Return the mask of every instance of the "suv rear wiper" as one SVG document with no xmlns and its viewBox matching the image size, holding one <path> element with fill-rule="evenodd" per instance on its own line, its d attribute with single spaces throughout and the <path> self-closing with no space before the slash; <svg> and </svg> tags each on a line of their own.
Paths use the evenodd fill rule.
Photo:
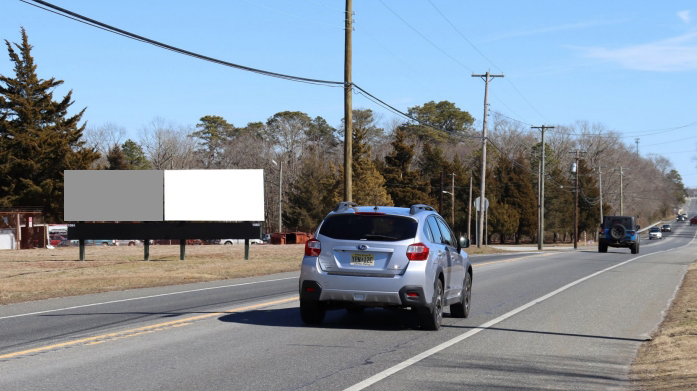
<svg viewBox="0 0 697 391">
<path fill-rule="evenodd" d="M 365 239 L 380 239 L 393 240 L 397 240 L 397 238 L 395 237 L 385 235 L 375 234 L 367 234 L 362 237 Z"/>
</svg>

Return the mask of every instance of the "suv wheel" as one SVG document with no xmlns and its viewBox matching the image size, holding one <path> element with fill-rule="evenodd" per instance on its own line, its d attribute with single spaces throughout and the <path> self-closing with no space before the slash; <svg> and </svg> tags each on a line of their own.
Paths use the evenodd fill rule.
<svg viewBox="0 0 697 391">
<path fill-rule="evenodd" d="M 600 242 L 598 250 L 601 253 L 607 253 L 608 249 L 608 245 Z"/>
<path fill-rule="evenodd" d="M 464 318 L 468 317 L 470 309 L 471 293 L 471 276 L 469 272 L 466 274 L 461 295 L 459 303 L 454 304 L 450 306 L 450 311 L 452 316 L 456 318 Z"/>
<path fill-rule="evenodd" d="M 635 243 L 631 245 L 630 249 L 632 254 L 638 254 L 639 252 L 639 244 L 640 243 L 636 242 Z"/>
<path fill-rule="evenodd" d="M 443 314 L 443 287 L 442 282 L 438 278 L 434 297 L 434 301 L 431 307 L 424 310 L 419 314 L 420 318 L 421 328 L 428 330 L 437 330 L 440 328 Z"/>
<path fill-rule="evenodd" d="M 304 323 L 314 325 L 321 324 L 325 316 L 326 312 L 326 307 L 324 303 L 314 300 L 300 299 L 300 308 L 301 318 Z"/>
</svg>

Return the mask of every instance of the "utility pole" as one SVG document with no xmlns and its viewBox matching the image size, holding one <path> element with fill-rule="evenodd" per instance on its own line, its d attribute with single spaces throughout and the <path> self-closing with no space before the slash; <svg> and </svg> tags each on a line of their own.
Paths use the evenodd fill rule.
<svg viewBox="0 0 697 391">
<path fill-rule="evenodd" d="M 574 221 L 574 249 L 577 249 L 578 245 L 578 196 L 580 191 L 579 186 L 579 169 L 578 165 L 579 157 L 579 152 L 577 149 L 575 153 L 576 154 L 575 159 L 576 164 L 575 193 L 575 198 Z"/>
<path fill-rule="evenodd" d="M 602 224 L 604 219 L 603 212 L 602 190 L 602 166 L 598 166 L 599 182 L 599 194 L 600 214 L 600 224 Z"/>
<path fill-rule="evenodd" d="M 470 177 L 469 193 L 468 208 L 467 229 L 467 237 L 471 242 L 470 226 L 471 228 L 471 217 L 472 197 L 472 191 L 473 177 L 471 174 Z"/>
<path fill-rule="evenodd" d="M 484 224 L 485 187 L 486 169 L 487 122 L 488 120 L 488 90 L 490 81 L 497 77 L 504 77 L 504 74 L 496 75 L 491 75 L 489 70 L 484 74 L 479 74 L 481 75 L 472 74 L 472 77 L 481 77 L 485 82 L 484 111 L 482 137 L 482 152 L 481 175 L 480 198 L 480 213 L 478 218 L 479 222 L 477 233 L 477 247 L 481 249 L 482 243 L 482 231 Z"/>
<path fill-rule="evenodd" d="M 279 167 L 279 172 L 278 195 L 279 193 L 278 202 L 278 208 L 279 212 L 278 219 L 278 232 L 281 233 L 282 231 L 282 160 L 279 155 L 279 160 L 277 164 L 276 160 L 272 160 L 273 164 Z"/>
<path fill-rule="evenodd" d="M 640 138 L 635 138 L 636 148 L 636 154 L 638 158 L 639 155 L 639 146 Z"/>
<path fill-rule="evenodd" d="M 439 208 L 438 212 L 443 215 L 443 201 L 444 181 L 444 173 L 445 172 L 441 171 L 440 178 L 440 189 L 439 204 Z"/>
<path fill-rule="evenodd" d="M 352 201 L 352 139 L 353 135 L 352 126 L 352 29 L 353 17 L 352 4 L 352 0 L 346 0 L 345 23 L 345 51 L 344 74 L 344 122 L 345 126 L 344 145 L 344 201 Z"/>
<path fill-rule="evenodd" d="M 620 211 L 620 215 L 623 216 L 624 216 L 623 209 L 623 167 L 620 167 Z"/>
<path fill-rule="evenodd" d="M 554 126 L 549 126 L 543 125 L 541 126 L 531 126 L 532 129 L 541 129 L 541 160 L 539 178 L 540 187 L 539 204 L 538 243 L 538 250 L 543 250 L 544 232 L 544 215 L 545 173 L 545 129 L 554 129 Z"/>
<path fill-rule="evenodd" d="M 575 197 L 574 220 L 574 249 L 577 249 L 578 245 L 578 216 L 579 212 L 578 207 L 578 199 L 580 190 L 579 183 L 579 154 L 587 152 L 577 150 L 571 153 L 575 153 L 575 163 L 572 173 L 575 169 Z"/>
<path fill-rule="evenodd" d="M 455 203 L 455 196 L 454 192 L 455 186 L 455 173 L 452 173 L 451 190 L 451 221 L 452 227 L 454 230 L 455 222 L 455 212 L 454 214 L 455 207 L 454 209 Z"/>
</svg>

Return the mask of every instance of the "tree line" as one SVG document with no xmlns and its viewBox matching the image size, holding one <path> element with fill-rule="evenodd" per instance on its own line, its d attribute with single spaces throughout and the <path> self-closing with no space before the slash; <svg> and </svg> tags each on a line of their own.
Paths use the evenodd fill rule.
<svg viewBox="0 0 697 391">
<path fill-rule="evenodd" d="M 114 122 L 88 128 L 82 121 L 85 109 L 70 117 L 66 110 L 72 105 L 71 92 L 56 102 L 51 91 L 63 81 L 39 79 L 24 29 L 21 44 L 6 43 L 15 72 L 14 77 L 0 76 L 0 206 L 42 206 L 50 221 L 62 220 L 63 190 L 63 170 L 70 169 L 265 169 L 265 232 L 278 231 L 279 195 L 282 206 L 283 230 L 313 231 L 325 216 L 343 197 L 343 151 L 344 123 L 332 126 L 321 116 L 295 111 L 281 111 L 263 120 L 238 126 L 218 115 L 205 115 L 193 126 L 181 125 L 157 117 L 137 130 L 137 137 L 127 138 L 128 131 Z M 353 201 L 363 205 L 409 206 L 420 202 L 438 207 L 444 190 L 455 194 L 454 206 L 448 193 L 444 198 L 441 213 L 448 221 L 454 208 L 454 230 L 461 235 L 474 231 L 475 218 L 468 219 L 470 183 L 474 200 L 479 194 L 481 159 L 481 131 L 474 117 L 450 101 L 431 101 L 407 109 L 411 119 L 385 118 L 369 109 L 353 110 Z M 685 191 L 679 174 L 665 157 L 641 157 L 622 141 L 622 135 L 598 123 L 580 121 L 548 131 L 545 146 L 545 230 L 550 241 L 572 240 L 575 178 L 569 171 L 576 150 L 583 151 L 578 165 L 579 183 L 579 231 L 595 237 L 600 219 L 600 207 L 606 215 L 620 213 L 620 167 L 624 167 L 622 179 L 624 214 L 636 216 L 643 225 L 670 214 L 684 201 Z M 538 133 L 521 123 L 494 113 L 491 124 L 487 162 L 486 194 L 489 201 L 489 242 L 537 240 L 539 170 L 542 148 Z M 279 177 L 281 165 L 283 170 L 282 182 Z M 602 173 L 602 207 L 600 179 Z"/>
</svg>

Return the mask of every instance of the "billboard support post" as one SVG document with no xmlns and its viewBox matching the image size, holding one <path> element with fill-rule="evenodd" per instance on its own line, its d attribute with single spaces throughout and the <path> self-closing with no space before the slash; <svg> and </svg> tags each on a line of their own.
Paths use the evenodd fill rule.
<svg viewBox="0 0 697 391">
<path fill-rule="evenodd" d="M 184 261 L 185 260 L 186 246 L 186 240 L 188 239 L 181 239 L 180 242 L 180 261 Z"/>
<path fill-rule="evenodd" d="M 245 260 L 249 260 L 249 248 L 250 244 L 249 239 L 245 239 Z"/>
<path fill-rule="evenodd" d="M 85 239 L 80 239 L 79 242 L 79 260 L 81 261 L 85 261 Z"/>
<path fill-rule="evenodd" d="M 144 259 L 145 261 L 149 261 L 150 255 L 150 241 L 146 239 L 146 240 L 143 241 L 144 247 Z"/>
</svg>

